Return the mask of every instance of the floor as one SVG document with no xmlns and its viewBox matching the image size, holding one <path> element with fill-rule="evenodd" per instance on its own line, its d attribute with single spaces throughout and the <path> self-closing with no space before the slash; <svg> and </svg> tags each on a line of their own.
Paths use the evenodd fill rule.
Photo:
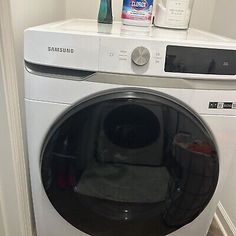
<svg viewBox="0 0 236 236">
<path fill-rule="evenodd" d="M 224 236 L 219 227 L 216 221 L 215 220 L 214 218 L 208 233 L 207 236 Z"/>
</svg>

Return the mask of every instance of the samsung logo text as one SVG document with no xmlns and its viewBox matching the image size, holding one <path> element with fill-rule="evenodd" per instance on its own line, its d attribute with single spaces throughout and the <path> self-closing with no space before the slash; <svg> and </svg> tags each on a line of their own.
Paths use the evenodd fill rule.
<svg viewBox="0 0 236 236">
<path fill-rule="evenodd" d="M 50 52 L 54 52 L 63 53 L 73 54 L 75 50 L 73 48 L 69 48 L 55 47 L 48 47 L 48 51 Z"/>
</svg>

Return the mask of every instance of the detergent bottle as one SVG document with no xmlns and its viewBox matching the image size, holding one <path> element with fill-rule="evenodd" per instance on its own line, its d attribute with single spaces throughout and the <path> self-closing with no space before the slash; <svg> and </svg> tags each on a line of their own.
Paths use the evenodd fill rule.
<svg viewBox="0 0 236 236">
<path fill-rule="evenodd" d="M 101 0 L 100 5 L 98 16 L 98 23 L 111 24 L 112 24 L 113 20 L 112 11 L 112 0 Z"/>
<path fill-rule="evenodd" d="M 121 19 L 122 17 L 123 24 L 127 25 L 144 26 L 148 26 L 151 24 L 152 16 L 153 4 L 153 0 L 123 0 L 123 5 L 122 14 Z"/>
</svg>

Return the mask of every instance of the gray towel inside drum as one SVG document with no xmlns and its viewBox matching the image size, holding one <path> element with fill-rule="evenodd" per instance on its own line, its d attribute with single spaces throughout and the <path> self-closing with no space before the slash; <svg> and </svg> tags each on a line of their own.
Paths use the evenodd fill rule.
<svg viewBox="0 0 236 236">
<path fill-rule="evenodd" d="M 123 202 L 144 203 L 149 203 L 160 202 L 164 200 L 166 195 L 168 186 L 169 178 L 169 173 L 165 167 L 157 167 L 137 166 L 114 164 L 96 164 L 92 167 L 91 167 L 84 171 L 78 184 L 77 183 L 76 191 L 81 194 L 93 197 L 115 201 Z"/>
</svg>

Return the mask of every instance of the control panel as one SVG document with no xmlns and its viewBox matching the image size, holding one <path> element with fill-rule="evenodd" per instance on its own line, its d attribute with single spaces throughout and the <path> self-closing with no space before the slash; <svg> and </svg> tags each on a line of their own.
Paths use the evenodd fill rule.
<svg viewBox="0 0 236 236">
<path fill-rule="evenodd" d="M 99 67 L 99 71 L 112 73 L 133 74 L 152 76 L 177 77 L 186 78 L 216 78 L 222 79 L 226 76 L 231 79 L 235 79 L 236 71 L 236 50 L 222 49 L 203 47 L 180 45 L 175 45 L 170 42 L 155 41 L 149 40 L 135 40 L 127 38 L 115 38 L 103 37 L 100 42 L 99 61 L 98 59 Z"/>
<path fill-rule="evenodd" d="M 103 72 L 109 72 L 127 74 L 154 75 L 153 76 L 161 75 L 164 73 L 165 57 L 166 48 L 164 43 L 160 42 L 158 44 L 154 41 L 148 40 L 136 40 L 125 38 L 111 38 L 105 37 L 100 40 L 99 65 L 99 70 Z"/>
<path fill-rule="evenodd" d="M 50 27 L 49 31 L 29 29 L 25 31 L 25 40 L 24 59 L 31 63 L 42 65 L 88 71 L 149 76 L 184 78 L 190 79 L 194 78 L 199 79 L 236 79 L 236 42 L 232 42 L 217 40 L 212 42 L 207 40 L 201 40 L 201 36 L 197 41 L 190 37 L 182 39 L 165 36 L 154 35 L 134 37 L 134 35 L 121 35 L 119 30 L 118 33 L 97 33 L 97 22 L 92 33 L 74 32 L 70 34 L 67 32 L 53 32 Z M 202 35 L 198 30 L 196 35 Z"/>
</svg>

